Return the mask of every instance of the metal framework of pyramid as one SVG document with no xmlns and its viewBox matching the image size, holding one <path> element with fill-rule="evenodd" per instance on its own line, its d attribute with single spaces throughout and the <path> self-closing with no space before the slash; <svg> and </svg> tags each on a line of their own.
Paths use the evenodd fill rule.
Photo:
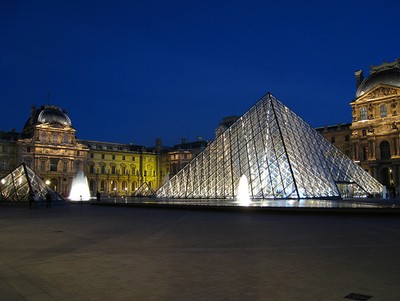
<svg viewBox="0 0 400 301">
<path fill-rule="evenodd" d="M 351 196 L 364 196 L 378 194 L 382 192 L 382 185 L 376 180 L 317 132 L 309 125 L 277 99 L 269 93 L 263 97 L 229 128 L 215 139 L 211 144 L 158 190 L 156 194 L 158 198 L 229 199 L 237 198 L 239 180 L 243 176 L 247 177 L 250 199 L 290 199 L 339 198 L 351 191 Z"/>
<path fill-rule="evenodd" d="M 147 182 L 144 182 L 133 194 L 134 197 L 147 197 L 154 196 L 155 194 L 154 189 L 153 191 Z"/>
<path fill-rule="evenodd" d="M 28 196 L 30 191 L 36 191 L 41 199 L 44 199 L 45 194 L 50 190 L 43 180 L 32 170 L 26 164 L 22 163 L 6 176 L 0 180 L 0 195 L 2 200 L 15 201 L 28 201 Z"/>
</svg>

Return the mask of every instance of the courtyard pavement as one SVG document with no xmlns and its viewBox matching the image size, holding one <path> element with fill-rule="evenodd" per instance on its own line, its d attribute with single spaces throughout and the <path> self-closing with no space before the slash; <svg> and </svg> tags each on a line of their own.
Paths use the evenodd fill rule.
<svg viewBox="0 0 400 301">
<path fill-rule="evenodd" d="M 38 209 L 29 210 L 27 206 L 0 206 L 0 300 L 307 300 L 400 300 L 400 215 L 350 214 L 332 214 L 299 212 L 293 213 L 263 211 L 219 210 L 185 210 L 158 208 L 83 205 L 64 203 L 56 203 L 48 210 L 42 203 Z"/>
</svg>

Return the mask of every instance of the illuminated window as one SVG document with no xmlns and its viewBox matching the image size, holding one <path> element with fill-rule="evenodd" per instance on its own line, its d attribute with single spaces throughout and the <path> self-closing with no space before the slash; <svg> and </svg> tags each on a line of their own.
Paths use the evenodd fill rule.
<svg viewBox="0 0 400 301">
<path fill-rule="evenodd" d="M 381 106 L 380 104 L 380 117 L 382 118 L 387 117 L 387 108 L 386 104 L 382 104 Z"/>
<path fill-rule="evenodd" d="M 365 107 L 361 107 L 360 110 L 360 120 L 367 120 L 367 108 Z"/>
</svg>

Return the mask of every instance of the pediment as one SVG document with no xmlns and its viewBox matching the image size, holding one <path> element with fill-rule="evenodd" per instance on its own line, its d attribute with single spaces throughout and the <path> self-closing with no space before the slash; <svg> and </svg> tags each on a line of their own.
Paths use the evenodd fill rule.
<svg viewBox="0 0 400 301">
<path fill-rule="evenodd" d="M 400 88 L 388 85 L 386 85 L 382 84 L 377 86 L 371 90 L 361 96 L 357 99 L 356 98 L 356 102 L 361 102 L 368 101 L 374 99 L 384 98 L 394 96 L 400 96 Z"/>
</svg>

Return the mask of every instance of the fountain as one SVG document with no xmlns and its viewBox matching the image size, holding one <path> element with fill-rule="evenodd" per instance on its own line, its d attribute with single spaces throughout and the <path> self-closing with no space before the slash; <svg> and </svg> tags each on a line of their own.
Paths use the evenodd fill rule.
<svg viewBox="0 0 400 301">
<path fill-rule="evenodd" d="M 248 189 L 248 181 L 246 176 L 244 175 L 242 175 L 239 181 L 239 184 L 237 194 L 237 200 L 239 204 L 243 206 L 247 206 L 249 205 L 251 201 Z"/>
<path fill-rule="evenodd" d="M 69 197 L 67 198 L 71 201 L 89 201 L 90 199 L 90 193 L 87 178 L 82 171 L 78 171 L 74 178 L 73 177 L 72 185 Z"/>
</svg>

